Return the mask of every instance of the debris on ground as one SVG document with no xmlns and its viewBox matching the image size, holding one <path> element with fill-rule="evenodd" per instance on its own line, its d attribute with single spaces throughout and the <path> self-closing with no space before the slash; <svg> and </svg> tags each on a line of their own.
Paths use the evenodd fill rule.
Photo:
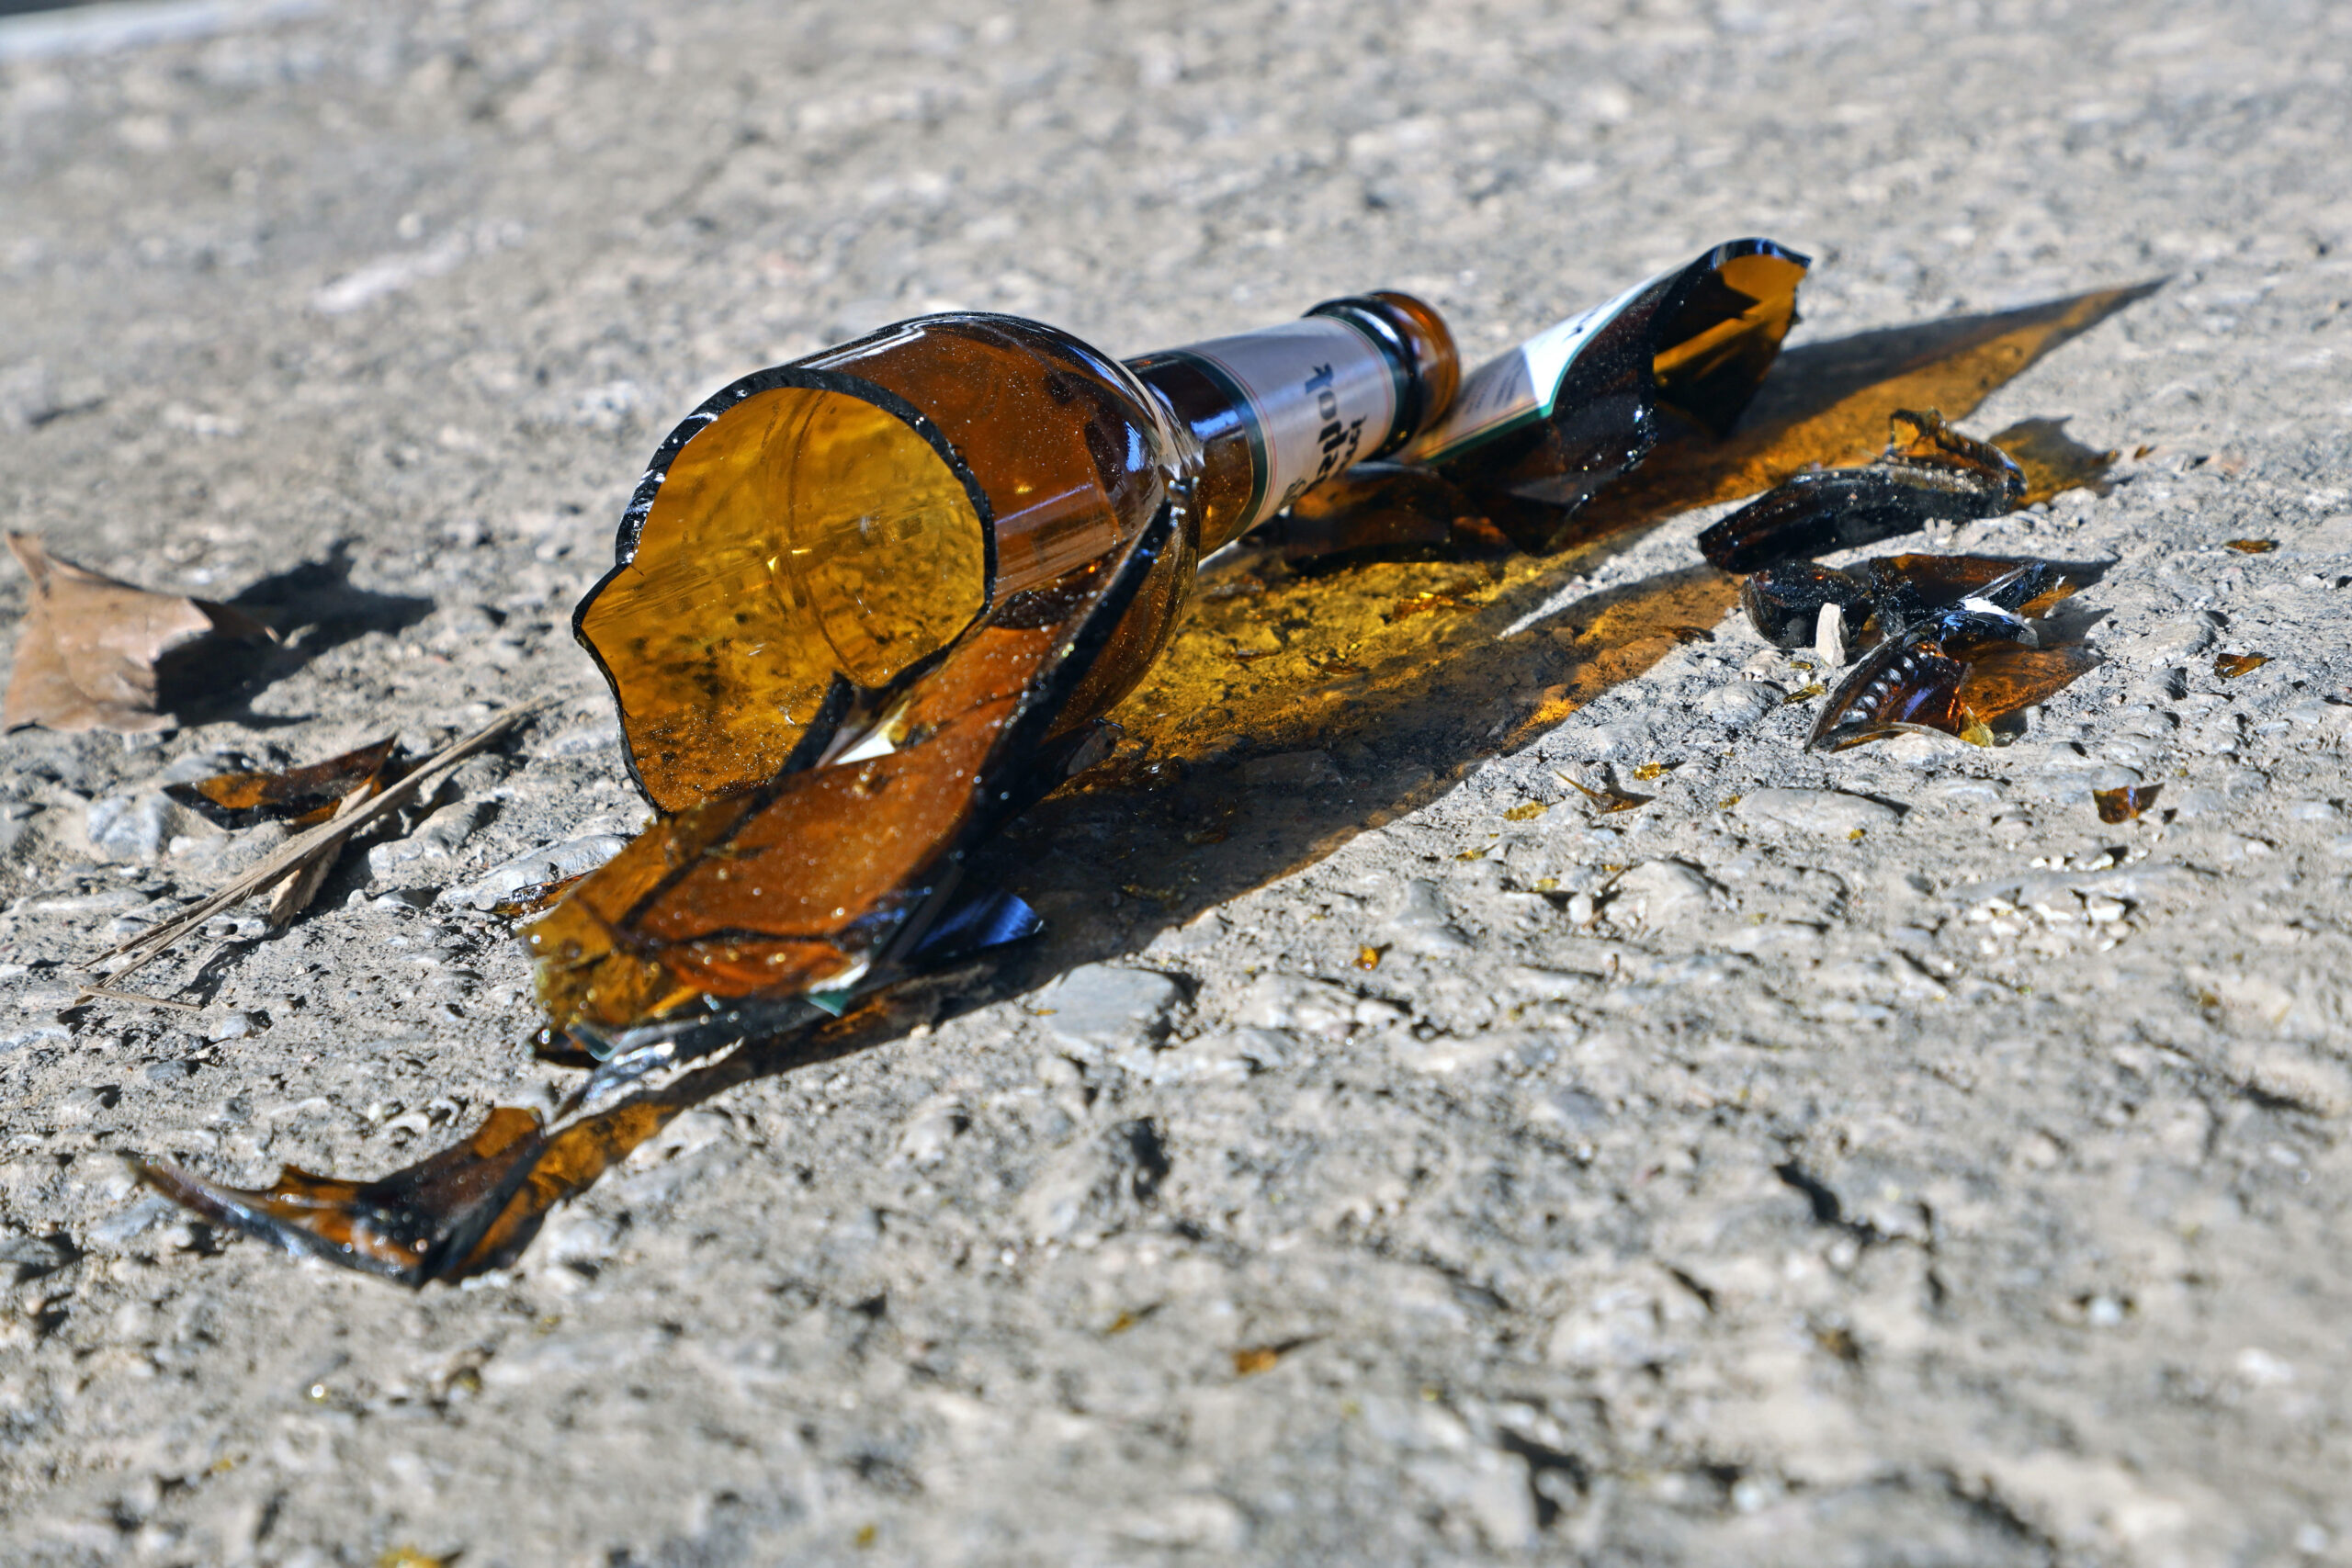
<svg viewBox="0 0 2352 1568">
<path fill-rule="evenodd" d="M 32 725 L 66 732 L 102 728 L 132 735 L 167 729 L 176 722 L 165 707 L 175 683 L 166 678 L 223 642 L 266 640 L 273 635 L 260 621 L 225 604 L 146 591 L 51 555 L 36 535 L 9 533 L 7 546 L 31 581 L 30 603 L 17 637 L 11 674 L 0 716 L 8 729 Z"/>
</svg>

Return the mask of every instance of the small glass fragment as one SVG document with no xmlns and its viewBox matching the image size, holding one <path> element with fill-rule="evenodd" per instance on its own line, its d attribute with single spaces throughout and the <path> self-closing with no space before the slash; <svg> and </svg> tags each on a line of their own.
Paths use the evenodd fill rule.
<svg viewBox="0 0 2352 1568">
<path fill-rule="evenodd" d="M 2226 541 L 2227 547 L 2239 553 L 2253 555 L 2270 553 L 2278 547 L 2276 540 L 2250 538 L 2242 538 Z"/>
<path fill-rule="evenodd" d="M 1673 764 L 1654 761 L 1642 764 L 1633 770 L 1633 775 L 1637 781 L 1645 782 L 1653 781 L 1664 775 Z"/>
<path fill-rule="evenodd" d="M 2223 679 L 2236 679 L 2271 661 L 2269 656 L 2256 653 L 2223 653 L 2216 656 L 2214 665 L 2215 674 Z"/>
<path fill-rule="evenodd" d="M 1826 694 L 1827 688 L 1823 682 L 1817 681 L 1807 683 L 1789 693 L 1783 700 L 1783 705 L 1792 705 Z"/>
<path fill-rule="evenodd" d="M 586 874 L 582 874 L 556 880 L 526 886 L 492 905 L 490 912 L 501 918 L 511 919 L 541 913 L 561 899 Z"/>
<path fill-rule="evenodd" d="M 235 772 L 164 786 L 164 794 L 224 829 L 240 829 L 266 821 L 279 821 L 305 828 L 330 818 L 355 790 L 376 791 L 398 743 L 390 737 L 316 763 L 276 772 Z"/>
<path fill-rule="evenodd" d="M 1881 457 L 1863 467 L 1803 472 L 1703 531 L 1698 543 L 1709 561 L 1723 570 L 1741 572 L 1870 544 L 1922 528 L 1929 520 L 1963 520 L 1995 516 L 2014 509 L 2026 492 L 2023 470 L 1996 446 L 1961 436 L 1933 410 L 1898 411 L 1891 416 L 1889 444 Z"/>
<path fill-rule="evenodd" d="M 1277 1348 L 1271 1347 L 1254 1347 L 1236 1349 L 1230 1355 L 1236 1376 L 1248 1376 L 1270 1371 L 1278 1364 L 1281 1353 Z"/>
<path fill-rule="evenodd" d="M 1464 596 L 1460 588 L 1450 590 L 1423 590 L 1396 602 L 1390 608 L 1387 617 L 1392 622 L 1424 614 L 1442 611 L 1458 611 L 1475 608 L 1475 602 Z"/>
<path fill-rule="evenodd" d="M 1370 945 L 1360 945 L 1354 963 L 1355 966 L 1362 970 L 1370 971 L 1377 968 L 1389 947 L 1385 944 L 1377 946 Z"/>
<path fill-rule="evenodd" d="M 1548 810 L 1548 802 L 1531 801 L 1508 809 L 1502 814 L 1505 819 L 1514 822 L 1531 820 L 1540 817 Z"/>
<path fill-rule="evenodd" d="M 414 1210 L 473 1209 L 514 1192 L 507 1178 L 526 1173 L 547 1144 L 538 1118 L 529 1111 L 500 1107 L 466 1142 L 373 1182 L 355 1182 L 313 1175 L 290 1166 L 282 1168 L 277 1182 L 267 1189 L 249 1191 L 217 1186 L 166 1164 L 140 1162 L 135 1170 L 141 1180 L 216 1223 L 307 1255 L 413 1284 L 454 1271 L 469 1258 L 495 1248 L 499 1203 L 492 1205 L 476 1233 L 421 1234 L 406 1218 Z"/>
<path fill-rule="evenodd" d="M 2097 814 L 2103 824 L 2117 825 L 2137 818 L 2152 807 L 2162 785 L 2135 785 L 2092 791 Z"/>
</svg>

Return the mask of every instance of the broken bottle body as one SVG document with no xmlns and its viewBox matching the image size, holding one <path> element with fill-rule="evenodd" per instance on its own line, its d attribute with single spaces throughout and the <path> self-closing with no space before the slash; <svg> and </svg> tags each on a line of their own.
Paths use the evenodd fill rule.
<svg viewBox="0 0 2352 1568">
<path fill-rule="evenodd" d="M 554 1025 L 598 1057 L 793 1021 L 942 956 L 940 943 L 1027 933 L 1026 912 L 960 889 L 967 850 L 1085 761 L 1088 728 L 1134 686 L 1173 632 L 1200 558 L 1357 460 L 1409 442 L 1446 406 L 1459 375 L 1450 337 L 1433 310 L 1407 296 L 1382 293 L 1332 301 L 1295 323 L 1120 364 L 1059 330 L 1012 318 L 965 314 L 923 318 L 735 384 L 682 425 L 659 454 L 625 519 L 619 564 L 581 605 L 574 625 L 614 683 L 634 772 L 666 818 L 532 929 Z"/>
<path fill-rule="evenodd" d="M 1299 322 L 1122 364 L 1059 330 L 1015 318 L 971 314 L 924 317 L 735 383 L 690 417 L 657 456 L 624 521 L 619 564 L 581 604 L 574 626 L 613 682 L 636 774 L 657 807 L 672 812 L 769 781 L 793 762 L 821 760 L 831 740 L 811 734 L 837 681 L 859 694 L 888 692 L 920 671 L 985 615 L 1057 584 L 1135 538 L 1159 506 L 1174 499 L 1182 515 L 1174 551 L 1069 726 L 1100 715 L 1130 686 L 1171 630 L 1195 561 L 1354 461 L 1399 446 L 1447 403 L 1458 376 L 1452 342 L 1433 310 L 1404 295 L 1374 295 L 1328 303 Z M 853 702 L 839 724 L 873 717 Z"/>
</svg>

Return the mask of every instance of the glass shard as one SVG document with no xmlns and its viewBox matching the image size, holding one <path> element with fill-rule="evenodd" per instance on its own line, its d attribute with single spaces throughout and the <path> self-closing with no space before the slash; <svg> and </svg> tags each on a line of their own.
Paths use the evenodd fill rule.
<svg viewBox="0 0 2352 1568">
<path fill-rule="evenodd" d="M 1742 581 L 1740 600 L 1751 624 L 1765 640 L 1781 648 L 1812 647 L 1823 607 L 1835 605 L 1851 631 L 1873 626 L 1880 637 L 1898 637 L 1927 616 L 1976 596 L 2034 618 L 2074 592 L 2075 584 L 2054 564 L 1975 557 L 1905 554 L 1860 562 L 1844 571 L 1801 559 L 1761 568 Z"/>
<path fill-rule="evenodd" d="M 2099 820 L 2104 824 L 2118 825 L 2137 818 L 2152 807 L 2162 786 L 2147 784 L 2093 790 L 2093 799 Z"/>
<path fill-rule="evenodd" d="M 2234 679 L 2246 674 L 2270 661 L 2269 655 L 2242 652 L 2238 653 L 2224 653 L 2215 656 L 2214 669 L 2217 675 L 2223 679 Z"/>
<path fill-rule="evenodd" d="M 1652 802 L 1655 797 L 1633 795 L 1620 790 L 1604 779 L 1602 786 L 1597 789 L 1566 773 L 1555 772 L 1555 776 L 1577 790 L 1593 803 L 1596 814 L 1604 815 L 1636 809 Z"/>
<path fill-rule="evenodd" d="M 221 827 L 239 830 L 264 821 L 283 821 L 300 828 L 310 826 L 332 817 L 347 795 L 357 790 L 374 792 L 398 743 L 390 738 L 310 765 L 273 772 L 235 772 L 164 786 L 165 795 Z"/>
<path fill-rule="evenodd" d="M 1795 295 L 1810 261 L 1765 239 L 1734 241 L 1552 329 L 1464 377 L 1461 392 L 1443 421 L 1406 452 L 1408 459 L 1433 468 L 1477 503 L 1495 526 L 1526 550 L 1556 548 L 1577 513 L 1600 491 L 1643 459 L 1659 439 L 1662 407 L 1720 436 L 1752 400 L 1795 316 Z"/>
<path fill-rule="evenodd" d="M 1989 724 L 2023 707 L 2046 700 L 2096 664 L 2096 658 L 2081 646 L 2041 647 L 2039 635 L 2018 606 L 2045 601 L 2061 580 L 2057 568 L 2039 562 L 2012 570 L 1950 608 L 1936 611 L 1880 645 L 1858 662 L 1831 695 L 1808 739 L 1808 750 L 1837 750 L 1908 729 L 1935 730 L 1982 744 L 1990 739 Z"/>
<path fill-rule="evenodd" d="M 1931 519 L 1962 520 L 1998 515 L 2014 508 L 2026 491 L 2023 471 L 1995 446 L 1961 436 L 1935 412 L 1896 411 L 1891 417 L 1887 448 L 1878 459 L 1862 467 L 1796 474 L 1770 493 L 1710 526 L 1700 536 L 1701 550 L 1713 564 L 1726 571 L 1747 572 L 1791 560 L 1870 544 L 1920 529 Z"/>
<path fill-rule="evenodd" d="M 554 1027 L 602 1059 L 630 1047 L 805 1019 L 806 998 L 872 988 L 904 972 L 927 931 L 950 907 L 966 852 L 1064 777 L 1065 758 L 1055 751 L 1057 726 L 1174 542 L 1176 510 L 1166 507 L 1118 559 L 1082 568 L 1047 594 L 1016 596 L 958 639 L 889 718 L 888 749 L 788 773 L 764 786 L 692 807 L 654 826 L 528 929 L 542 999 Z"/>
</svg>

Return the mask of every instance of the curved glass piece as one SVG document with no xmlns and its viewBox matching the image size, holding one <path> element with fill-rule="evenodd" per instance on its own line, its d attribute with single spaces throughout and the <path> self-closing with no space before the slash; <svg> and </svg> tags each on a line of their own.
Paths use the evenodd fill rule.
<svg viewBox="0 0 2352 1568">
<path fill-rule="evenodd" d="M 750 392 L 693 430 L 673 454 L 639 525 L 633 554 L 582 602 L 575 625 L 614 686 L 636 770 L 656 806 L 673 812 L 773 777 L 791 757 L 838 675 L 865 689 L 883 687 L 952 641 L 986 606 L 989 581 L 987 529 L 971 489 L 915 423 L 873 399 L 836 387 L 781 385 Z"/>
</svg>

